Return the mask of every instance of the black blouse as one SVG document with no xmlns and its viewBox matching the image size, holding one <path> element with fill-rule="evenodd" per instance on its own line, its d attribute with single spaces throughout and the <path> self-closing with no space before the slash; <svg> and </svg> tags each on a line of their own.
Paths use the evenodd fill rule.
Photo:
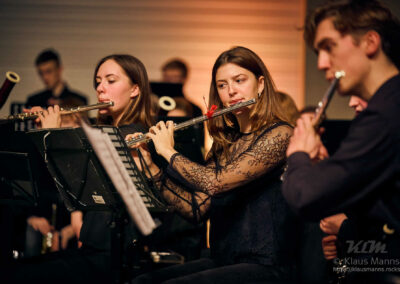
<svg viewBox="0 0 400 284">
<path fill-rule="evenodd" d="M 279 123 L 264 128 L 258 136 L 254 134 L 240 134 L 230 148 L 229 160 L 222 157 L 208 159 L 205 166 L 193 162 L 179 154 L 173 155 L 166 172 L 160 180 L 159 185 L 165 199 L 177 209 L 184 216 L 199 221 L 210 217 L 211 225 L 210 237 L 211 243 L 211 256 L 222 264 L 242 263 L 258 263 L 267 265 L 282 264 L 291 264 L 292 260 L 290 255 L 293 251 L 292 247 L 295 243 L 290 238 L 294 229 L 293 220 L 287 205 L 282 196 L 280 187 L 281 183 L 280 179 L 285 161 L 285 152 L 293 129 L 285 123 Z"/>
</svg>

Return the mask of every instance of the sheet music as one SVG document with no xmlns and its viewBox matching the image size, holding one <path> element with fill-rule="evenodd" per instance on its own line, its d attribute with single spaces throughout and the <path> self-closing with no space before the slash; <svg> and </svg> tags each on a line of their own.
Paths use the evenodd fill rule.
<svg viewBox="0 0 400 284">
<path fill-rule="evenodd" d="M 92 128 L 83 122 L 82 127 L 92 146 L 96 154 L 114 185 L 118 192 L 121 196 L 127 208 L 130 215 L 143 235 L 149 235 L 156 227 L 156 225 L 138 192 L 120 158 L 108 135 L 100 130 Z"/>
</svg>

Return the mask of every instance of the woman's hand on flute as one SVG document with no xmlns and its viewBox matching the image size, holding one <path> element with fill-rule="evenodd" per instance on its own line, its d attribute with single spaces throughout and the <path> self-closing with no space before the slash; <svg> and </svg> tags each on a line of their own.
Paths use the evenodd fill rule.
<svg viewBox="0 0 400 284">
<path fill-rule="evenodd" d="M 140 171 L 143 171 L 138 154 L 139 150 L 144 160 L 144 161 L 149 169 L 152 176 L 155 176 L 160 170 L 157 166 L 153 161 L 151 157 L 151 155 L 146 143 L 141 142 L 143 143 L 137 143 L 131 146 L 132 150 L 131 149 L 131 154 L 133 158 L 135 163 Z M 139 138 L 137 137 L 143 136 L 143 134 L 138 132 L 139 133 L 129 134 L 125 137 L 125 140 L 130 141 L 128 140 Z M 148 175 L 148 173 L 146 170 L 146 175 Z"/>
<path fill-rule="evenodd" d="M 24 112 L 29 113 L 37 113 L 38 117 L 34 120 L 38 128 L 57 128 L 61 127 L 61 120 L 60 107 L 57 105 L 53 106 L 55 107 L 50 106 L 47 110 L 42 108 L 43 107 L 35 106 L 30 109 L 24 109 Z"/>
<path fill-rule="evenodd" d="M 43 110 L 43 112 L 39 113 L 39 116 L 41 123 L 42 128 L 57 128 L 61 127 L 61 120 L 60 107 L 57 105 L 53 106 L 55 107 L 50 106 L 47 110 Z"/>
<path fill-rule="evenodd" d="M 178 152 L 174 148 L 174 125 L 173 121 L 168 121 L 166 122 L 160 121 L 155 126 L 151 127 L 149 133 L 146 135 L 152 139 L 156 149 L 157 153 L 165 158 L 169 162 L 172 155 Z"/>
</svg>

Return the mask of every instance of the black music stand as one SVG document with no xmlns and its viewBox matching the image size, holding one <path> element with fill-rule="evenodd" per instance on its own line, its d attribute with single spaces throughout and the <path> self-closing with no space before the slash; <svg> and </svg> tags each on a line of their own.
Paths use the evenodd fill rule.
<svg viewBox="0 0 400 284">
<path fill-rule="evenodd" d="M 177 97 L 183 97 L 183 84 L 181 83 L 177 83 L 157 82 L 150 82 L 150 86 L 152 93 L 153 93 L 160 97 L 162 96 Z"/>
<path fill-rule="evenodd" d="M 0 151 L 0 163 L 1 181 L 13 191 L 8 193 L 11 199 L 4 199 L 0 200 L 1 203 L 15 202 L 20 203 L 27 203 L 27 205 L 37 205 L 38 191 L 38 187 L 33 175 L 33 165 L 29 153 L 8 151 Z"/>
<path fill-rule="evenodd" d="M 123 204 L 122 200 L 113 185 L 105 170 L 98 159 L 91 145 L 84 132 L 81 128 L 64 128 L 60 129 L 51 129 L 33 130 L 27 133 L 40 152 L 67 206 L 71 210 L 119 210 Z M 157 191 L 149 187 L 143 174 L 138 170 L 118 129 L 114 127 L 102 127 L 103 132 L 107 133 L 111 138 L 123 161 L 134 183 L 138 189 L 147 207 L 152 208 L 161 207 L 163 204 L 159 202 L 159 196 Z"/>
<path fill-rule="evenodd" d="M 83 132 L 75 129 L 54 129 L 34 130 L 27 133 L 30 138 L 41 154 L 53 178 L 66 206 L 70 211 L 77 210 L 106 210 L 111 209 L 117 206 L 117 197 L 114 193 L 105 172 L 96 157 L 92 149 Z"/>
<path fill-rule="evenodd" d="M 124 277 L 126 265 L 123 260 L 128 258 L 123 253 L 124 238 L 128 215 L 124 203 L 119 195 L 106 171 L 99 160 L 82 128 L 66 128 L 62 129 L 43 129 L 30 131 L 28 135 L 41 153 L 64 201 L 69 210 L 104 210 L 111 211 L 113 216 L 110 226 L 112 233 L 112 246 L 111 255 L 113 268 L 116 274 L 116 281 L 120 282 Z M 148 186 L 142 174 L 137 168 L 118 129 L 114 127 L 104 127 L 103 132 L 107 132 L 119 153 L 125 149 L 121 159 L 125 163 L 129 163 L 131 167 L 128 171 L 131 175 L 132 180 L 136 180 L 136 186 L 148 208 L 154 208 L 162 205 L 153 194 L 152 190 Z M 140 236 L 139 230 L 136 235 Z"/>
<path fill-rule="evenodd" d="M 41 156 L 26 134 L 25 132 L 14 131 L 14 124 L 6 121 L 0 121 L 0 132 L 3 134 L 0 143 L 0 211 L 2 211 L 0 225 L 5 233 L 1 234 L 0 240 L 1 244 L 0 255 L 1 261 L 11 258 L 13 250 L 17 244 L 18 250 L 23 248 L 23 238 L 25 229 L 27 213 L 37 209 L 41 209 L 39 205 L 44 205 L 51 201 L 51 197 L 56 191 L 54 183 Z"/>
</svg>

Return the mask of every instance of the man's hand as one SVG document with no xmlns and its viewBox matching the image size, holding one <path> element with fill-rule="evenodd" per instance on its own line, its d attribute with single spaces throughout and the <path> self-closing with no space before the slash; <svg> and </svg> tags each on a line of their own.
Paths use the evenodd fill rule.
<svg viewBox="0 0 400 284">
<path fill-rule="evenodd" d="M 320 136 L 315 130 L 313 124 L 313 120 L 312 116 L 308 115 L 302 115 L 297 121 L 297 125 L 294 130 L 293 136 L 291 137 L 289 145 L 286 153 L 287 157 L 296 152 L 304 152 L 308 154 L 312 160 L 321 160 L 328 157 L 328 153 L 321 141 Z"/>
<path fill-rule="evenodd" d="M 337 237 L 336 235 L 327 235 L 329 236 L 325 236 L 322 240 L 322 248 L 324 256 L 326 260 L 330 260 L 336 258 L 337 258 L 337 249 L 336 245 Z"/>
<path fill-rule="evenodd" d="M 54 230 L 55 229 L 51 226 L 46 218 L 34 216 L 32 216 L 27 219 L 27 222 L 34 230 L 39 231 L 40 231 L 41 234 L 45 236 L 48 233 Z"/>
<path fill-rule="evenodd" d="M 320 221 L 320 227 L 321 229 L 324 233 L 329 234 L 337 235 L 339 232 L 340 227 L 345 219 L 347 219 L 347 217 L 345 214 L 341 213 L 339 214 L 338 214 L 331 216 L 325 218 Z"/>
<path fill-rule="evenodd" d="M 61 247 L 64 251 L 67 248 L 69 240 L 75 237 L 75 233 L 72 225 L 68 225 L 62 228 L 60 233 L 61 237 Z"/>
</svg>

